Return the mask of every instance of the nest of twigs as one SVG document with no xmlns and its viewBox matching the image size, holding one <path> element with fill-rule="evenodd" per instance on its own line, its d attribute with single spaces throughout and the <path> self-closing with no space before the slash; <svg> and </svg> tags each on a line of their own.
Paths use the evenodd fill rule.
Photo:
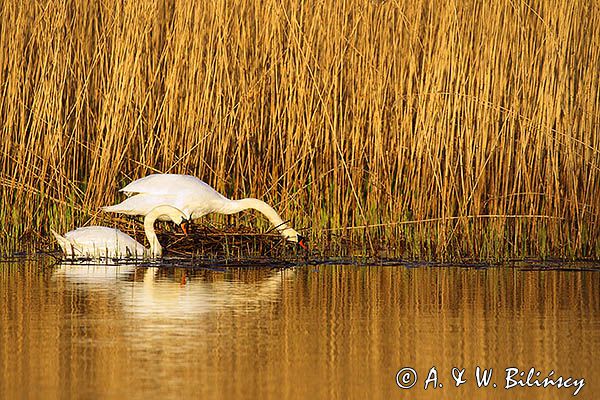
<svg viewBox="0 0 600 400">
<path fill-rule="evenodd" d="M 179 227 L 175 227 L 171 224 L 157 224 L 155 228 L 159 241 L 163 247 L 163 252 L 166 256 L 177 257 L 242 259 L 257 258 L 284 258 L 288 256 L 294 256 L 298 254 L 296 246 L 287 242 L 277 233 L 257 233 L 249 228 L 230 226 L 218 227 L 191 225 L 187 236 L 183 233 Z M 128 233 L 141 243 L 148 244 L 142 229 L 138 227 Z"/>
</svg>

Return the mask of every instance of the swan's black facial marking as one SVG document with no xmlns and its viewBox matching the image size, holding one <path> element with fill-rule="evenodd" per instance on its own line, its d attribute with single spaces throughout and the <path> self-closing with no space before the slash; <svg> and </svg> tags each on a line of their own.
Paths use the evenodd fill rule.
<svg viewBox="0 0 600 400">
<path fill-rule="evenodd" d="M 184 234 L 187 236 L 189 231 L 190 231 L 190 221 L 184 218 L 180 225 L 181 228 Z"/>
<path fill-rule="evenodd" d="M 300 235 L 297 235 L 298 245 L 303 248 L 303 249 L 307 251 L 309 250 L 307 245 L 307 241 L 306 238 Z"/>
</svg>

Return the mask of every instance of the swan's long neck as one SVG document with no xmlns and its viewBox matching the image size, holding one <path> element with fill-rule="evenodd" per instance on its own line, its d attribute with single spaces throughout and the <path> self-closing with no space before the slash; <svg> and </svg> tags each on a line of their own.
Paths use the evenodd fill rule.
<svg viewBox="0 0 600 400">
<path fill-rule="evenodd" d="M 150 252 L 152 257 L 160 257 L 162 254 L 162 247 L 159 242 L 156 234 L 154 228 L 154 224 L 158 216 L 156 213 L 150 212 L 144 219 L 144 228 L 146 236 L 149 242 L 150 248 Z"/>
<path fill-rule="evenodd" d="M 155 233 L 154 226 L 155 221 L 160 217 L 166 216 L 172 221 L 180 225 L 187 216 L 180 210 L 174 207 L 167 205 L 162 205 L 156 207 L 149 212 L 144 219 L 144 230 L 150 245 L 150 252 L 152 257 L 158 257 L 162 256 L 162 248 Z"/>
<path fill-rule="evenodd" d="M 288 227 L 274 209 L 266 203 L 260 200 L 253 198 L 244 198 L 246 199 L 234 200 L 230 200 L 227 205 L 220 212 L 224 214 L 233 214 L 249 209 L 253 209 L 258 211 L 264 215 L 279 232 L 285 231 Z"/>
</svg>

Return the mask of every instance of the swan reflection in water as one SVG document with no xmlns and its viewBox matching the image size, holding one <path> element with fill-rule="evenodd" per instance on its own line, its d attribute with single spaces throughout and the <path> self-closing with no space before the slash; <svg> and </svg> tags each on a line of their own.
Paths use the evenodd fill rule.
<svg viewBox="0 0 600 400">
<path fill-rule="evenodd" d="M 108 265 L 60 264 L 54 269 L 53 277 L 75 285 L 78 290 L 100 293 L 115 299 L 125 313 L 130 313 L 134 318 L 153 319 L 185 319 L 197 317 L 201 314 L 219 310 L 242 308 L 247 311 L 267 302 L 277 301 L 280 297 L 283 283 L 286 279 L 293 279 L 294 270 L 268 269 L 236 269 L 221 271 L 215 271 L 203 269 L 149 267 L 132 264 Z"/>
</svg>

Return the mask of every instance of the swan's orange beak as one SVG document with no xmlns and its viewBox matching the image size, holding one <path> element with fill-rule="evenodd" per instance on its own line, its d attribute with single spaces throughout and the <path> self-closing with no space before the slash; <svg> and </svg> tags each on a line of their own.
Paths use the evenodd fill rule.
<svg viewBox="0 0 600 400">
<path fill-rule="evenodd" d="M 298 242 L 297 242 L 299 246 L 303 248 L 303 249 L 307 251 L 309 250 L 307 244 L 306 239 L 304 237 L 300 236 L 298 236 Z"/>
<path fill-rule="evenodd" d="M 189 221 L 185 220 L 180 224 L 180 226 L 182 230 L 186 237 L 188 235 L 189 229 Z"/>
</svg>

